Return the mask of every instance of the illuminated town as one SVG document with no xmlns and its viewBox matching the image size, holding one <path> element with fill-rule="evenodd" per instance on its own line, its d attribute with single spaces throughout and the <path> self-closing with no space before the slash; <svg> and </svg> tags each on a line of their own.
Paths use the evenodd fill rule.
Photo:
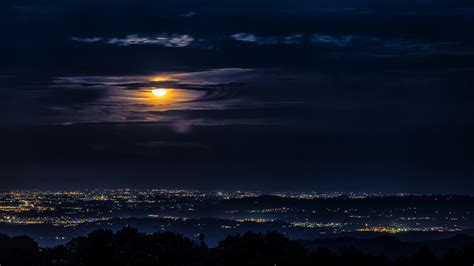
<svg viewBox="0 0 474 266">
<path fill-rule="evenodd" d="M 14 234 L 29 229 L 36 238 L 43 239 L 45 243 L 50 243 L 51 239 L 59 241 L 67 240 L 74 236 L 76 232 L 85 232 L 91 228 L 108 227 L 114 229 L 130 224 L 147 231 L 179 231 L 192 236 L 204 232 L 218 239 L 220 236 L 235 232 L 277 230 L 298 238 L 307 238 L 354 233 L 402 234 L 411 232 L 426 233 L 439 233 L 460 232 L 473 226 L 472 209 L 474 198 L 470 196 L 395 194 L 391 195 L 356 193 L 267 193 L 243 191 L 207 191 L 172 189 L 133 190 L 128 189 L 110 190 L 58 191 L 23 190 L 13 191 L 4 191 L 0 193 L 0 226 L 3 231 Z"/>
</svg>

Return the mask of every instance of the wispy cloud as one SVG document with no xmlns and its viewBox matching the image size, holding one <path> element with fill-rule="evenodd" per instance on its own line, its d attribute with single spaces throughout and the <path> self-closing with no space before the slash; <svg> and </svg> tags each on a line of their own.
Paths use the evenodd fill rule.
<svg viewBox="0 0 474 266">
<path fill-rule="evenodd" d="M 128 35 L 124 38 L 113 38 L 108 40 L 107 43 L 109 44 L 122 46 L 137 45 L 161 45 L 165 47 L 185 47 L 190 45 L 194 40 L 194 38 L 188 35 L 170 34 L 172 35 L 166 34 L 162 34 L 154 36 L 142 36 L 135 34 L 131 35 Z"/>
<path fill-rule="evenodd" d="M 93 43 L 98 42 L 103 40 L 103 38 L 99 37 L 90 37 L 86 38 L 76 37 L 72 37 L 71 40 L 78 42 L 89 43 Z"/>
<path fill-rule="evenodd" d="M 333 45 L 339 47 L 343 47 L 349 45 L 353 41 L 355 37 L 352 35 L 340 36 L 336 36 L 321 34 L 314 34 L 311 36 L 311 40 L 313 43 L 322 44 L 326 44 Z"/>
<path fill-rule="evenodd" d="M 164 33 L 162 34 L 152 35 L 148 35 L 130 34 L 123 38 L 113 38 L 91 37 L 72 37 L 72 40 L 77 42 L 90 43 L 102 42 L 106 44 L 113 45 L 121 46 L 144 45 L 158 45 L 166 47 L 186 47 L 190 45 L 194 42 L 194 38 L 188 35 L 184 34 L 168 34 Z"/>
<path fill-rule="evenodd" d="M 337 36 L 318 33 L 312 34 L 304 34 L 294 33 L 289 35 L 281 36 L 260 36 L 256 34 L 250 33 L 237 33 L 230 36 L 233 39 L 237 41 L 244 42 L 253 43 L 261 45 L 284 44 L 299 44 L 308 41 L 314 44 L 328 45 L 332 46 L 343 47 L 347 46 L 353 43 L 353 40 L 360 39 L 370 40 L 374 38 L 360 36 L 348 35 Z"/>
<path fill-rule="evenodd" d="M 342 50 L 346 48 L 350 48 L 351 55 L 378 56 L 399 56 L 400 54 L 420 56 L 438 54 L 472 54 L 473 50 L 463 48 L 460 43 L 452 42 L 429 42 L 413 39 L 390 37 L 370 36 L 350 34 L 334 35 L 321 33 L 303 34 L 296 33 L 283 36 L 262 36 L 251 33 L 238 33 L 230 35 L 230 38 L 236 41 L 259 45 L 278 45 L 285 44 L 289 45 L 310 44 L 317 48 L 319 46 Z"/>
<path fill-rule="evenodd" d="M 304 36 L 301 34 L 293 34 L 286 36 L 259 36 L 255 34 L 247 33 L 237 33 L 230 36 L 233 39 L 237 41 L 252 43 L 260 44 L 264 45 L 265 44 L 296 44 L 301 42 L 300 38 Z"/>
<path fill-rule="evenodd" d="M 182 17 L 191 17 L 196 15 L 196 12 L 190 11 L 191 12 L 187 12 L 179 15 Z"/>
<path fill-rule="evenodd" d="M 232 35 L 231 34 L 231 38 L 235 39 L 234 40 L 246 42 L 257 42 L 260 38 L 255 35 L 256 34 L 244 33 L 237 33 Z"/>
<path fill-rule="evenodd" d="M 79 123 L 84 122 L 121 122 L 138 121 L 155 122 L 186 121 L 196 123 L 214 123 L 214 117 L 206 112 L 205 115 L 201 116 L 206 109 L 208 112 L 238 109 L 255 105 L 253 101 L 243 100 L 237 95 L 240 87 L 233 84 L 242 84 L 254 78 L 256 70 L 236 68 L 224 68 L 190 72 L 164 72 L 151 75 L 125 76 L 91 76 L 57 77 L 50 86 L 53 88 L 76 92 L 100 90 L 104 92 L 92 102 L 82 102 L 73 106 L 67 103 L 61 111 L 63 118 L 69 122 Z M 166 87 L 169 91 L 166 97 L 159 99 L 152 96 L 150 90 L 156 87 Z M 55 108 L 59 104 L 55 102 Z M 259 109 L 265 107 L 259 105 Z"/>
</svg>

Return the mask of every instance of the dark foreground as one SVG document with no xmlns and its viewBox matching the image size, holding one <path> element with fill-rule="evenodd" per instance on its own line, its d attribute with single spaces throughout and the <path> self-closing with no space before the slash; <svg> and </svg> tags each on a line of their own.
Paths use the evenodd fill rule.
<svg viewBox="0 0 474 266">
<path fill-rule="evenodd" d="M 410 255 L 390 259 L 383 255 L 376 255 L 365 253 L 349 245 L 336 251 L 321 247 L 316 250 L 310 250 L 303 247 L 302 242 L 290 240 L 277 232 L 257 233 L 248 233 L 241 235 L 228 236 L 214 248 L 209 248 L 204 241 L 204 236 L 198 236 L 199 241 L 194 241 L 181 235 L 169 232 L 148 234 L 140 233 L 135 229 L 127 227 L 115 232 L 108 230 L 97 230 L 84 237 L 75 238 L 66 244 L 51 248 L 39 248 L 36 242 L 27 236 L 19 236 L 11 238 L 5 235 L 0 235 L 0 265 L 4 266 L 11 265 L 139 265 L 277 265 L 428 265 L 472 265 L 474 261 L 474 246 L 471 242 L 462 247 L 452 248 L 442 256 L 434 255 L 428 246 L 421 245 Z"/>
</svg>

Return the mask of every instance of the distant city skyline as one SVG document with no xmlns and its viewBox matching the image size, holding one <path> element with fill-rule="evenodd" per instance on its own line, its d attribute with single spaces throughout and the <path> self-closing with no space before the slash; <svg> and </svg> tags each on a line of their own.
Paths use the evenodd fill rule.
<svg viewBox="0 0 474 266">
<path fill-rule="evenodd" d="M 126 225 L 131 225 L 144 232 L 167 231 L 181 233 L 193 238 L 202 232 L 208 236 L 208 243 L 214 245 L 227 234 L 242 233 L 249 231 L 263 231 L 276 230 L 285 234 L 292 239 L 308 239 L 344 236 L 364 236 L 372 234 L 389 234 L 404 239 L 415 236 L 418 232 L 417 240 L 429 239 L 433 237 L 446 237 L 458 234 L 470 234 L 474 225 L 472 206 L 474 202 L 474 196 L 446 195 L 425 195 L 397 194 L 389 195 L 361 193 L 287 193 L 281 192 L 269 194 L 247 191 L 208 191 L 173 189 L 149 189 L 145 190 L 125 189 L 94 189 L 79 191 L 58 191 L 24 190 L 0 191 L 0 231 L 13 235 L 26 231 L 42 245 L 56 245 L 70 241 L 73 237 L 94 229 L 110 229 L 117 230 Z"/>
</svg>

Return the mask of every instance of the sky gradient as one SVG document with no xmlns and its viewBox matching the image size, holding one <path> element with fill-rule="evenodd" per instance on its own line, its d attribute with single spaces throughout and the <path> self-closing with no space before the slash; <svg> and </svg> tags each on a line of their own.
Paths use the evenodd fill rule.
<svg viewBox="0 0 474 266">
<path fill-rule="evenodd" d="M 474 3 L 460 0 L 391 1 L 385 0 L 292 1 L 202 0 L 159 1 L 7 0 L 0 3 L 0 32 L 3 37 L 0 43 L 0 188 L 39 188 L 70 189 L 94 187 L 181 187 L 207 189 L 231 189 L 454 193 L 474 193 L 474 36 Z M 150 90 L 167 87 L 168 93 L 162 97 L 154 97 Z"/>
</svg>

